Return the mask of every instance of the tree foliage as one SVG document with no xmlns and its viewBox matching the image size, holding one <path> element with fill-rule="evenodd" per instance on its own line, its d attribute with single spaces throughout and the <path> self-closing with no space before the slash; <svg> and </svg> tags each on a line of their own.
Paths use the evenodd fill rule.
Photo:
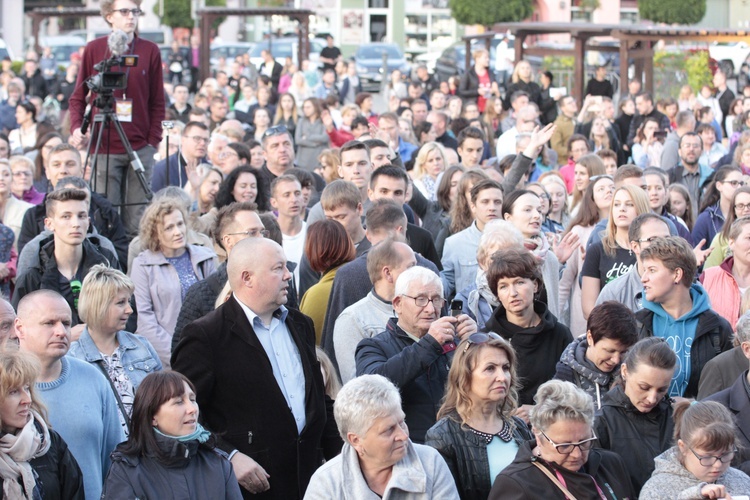
<svg viewBox="0 0 750 500">
<path fill-rule="evenodd" d="M 191 2 L 188 0 L 163 0 L 163 9 L 164 13 L 161 19 L 162 24 L 174 28 L 191 28 L 195 25 L 191 15 Z M 205 0 L 205 6 L 210 7 L 226 7 L 226 0 Z M 152 7 L 155 14 L 159 15 L 159 1 Z M 213 27 L 217 28 L 225 18 L 221 17 L 214 23 Z"/>
<path fill-rule="evenodd" d="M 705 15 L 706 11 L 706 0 L 639 0 L 638 5 L 640 18 L 652 21 L 657 23 L 690 25 L 695 24 L 701 21 Z"/>
<path fill-rule="evenodd" d="M 496 23 L 507 22 L 517 22 L 528 18 L 533 14 L 534 0 L 449 0 L 449 6 L 453 16 L 458 23 L 468 25 L 472 25 L 477 24 L 485 26 L 490 26 Z"/>
</svg>

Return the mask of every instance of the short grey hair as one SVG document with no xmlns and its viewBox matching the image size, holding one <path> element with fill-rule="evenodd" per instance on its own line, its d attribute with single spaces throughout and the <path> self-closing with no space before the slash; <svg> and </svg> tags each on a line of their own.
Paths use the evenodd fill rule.
<svg viewBox="0 0 750 500">
<path fill-rule="evenodd" d="M 397 278 L 394 291 L 396 296 L 400 296 L 406 294 L 410 286 L 414 282 L 419 282 L 422 286 L 435 285 L 439 287 L 440 295 L 443 295 L 443 285 L 439 276 L 434 272 L 429 269 L 417 265 L 405 271 Z"/>
<path fill-rule="evenodd" d="M 382 375 L 370 374 L 357 377 L 347 382 L 339 392 L 334 403 L 334 417 L 341 437 L 346 442 L 348 433 L 352 433 L 360 437 L 364 436 L 378 418 L 387 417 L 395 415 L 403 415 L 399 390 L 392 382 Z"/>
<path fill-rule="evenodd" d="M 565 420 L 583 422 L 593 427 L 594 423 L 594 405 L 591 396 L 582 389 L 570 382 L 558 380 L 551 380 L 541 385 L 537 391 L 534 399 L 536 403 L 530 413 L 530 422 L 533 428 L 544 432 L 554 423 Z"/>
<path fill-rule="evenodd" d="M 499 219 L 495 219 L 486 224 L 477 249 L 477 260 L 482 263 L 488 256 L 488 251 L 492 249 L 496 250 L 514 247 L 523 247 L 524 243 L 524 238 L 521 232 L 509 221 Z"/>
<path fill-rule="evenodd" d="M 740 317 L 736 325 L 736 337 L 739 343 L 746 342 L 750 342 L 750 314 L 746 314 Z"/>
</svg>

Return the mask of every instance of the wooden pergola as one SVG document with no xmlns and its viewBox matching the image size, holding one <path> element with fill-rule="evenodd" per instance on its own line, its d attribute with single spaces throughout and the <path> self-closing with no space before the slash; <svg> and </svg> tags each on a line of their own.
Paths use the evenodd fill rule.
<svg viewBox="0 0 750 500">
<path fill-rule="evenodd" d="M 39 32 L 43 21 L 48 18 L 55 17 L 72 17 L 76 18 L 97 17 L 102 15 L 100 9 L 91 9 L 83 7 L 54 7 L 36 8 L 28 13 L 32 21 L 32 35 L 34 39 L 34 47 L 36 52 L 41 53 L 42 49 L 39 43 Z"/>
<path fill-rule="evenodd" d="M 309 52 L 309 17 L 315 14 L 312 10 L 287 8 L 238 8 L 216 7 L 205 7 L 196 10 L 196 14 L 200 19 L 201 42 L 199 51 L 200 55 L 200 74 L 205 76 L 210 74 L 210 44 L 211 26 L 217 18 L 225 16 L 286 16 L 298 22 L 298 61 L 302 61 L 308 58 Z"/>
<path fill-rule="evenodd" d="M 573 88 L 572 95 L 581 103 L 585 85 L 585 55 L 588 50 L 603 52 L 620 52 L 620 91 L 623 95 L 627 93 L 628 83 L 628 63 L 632 59 L 634 63 L 634 79 L 643 81 L 648 92 L 653 92 L 653 69 L 654 47 L 658 41 L 672 42 L 693 41 L 709 43 L 714 42 L 725 42 L 750 41 L 750 32 L 741 30 L 715 29 L 683 27 L 622 25 L 609 25 L 586 23 L 521 22 L 517 23 L 501 23 L 493 26 L 493 32 L 463 37 L 466 47 L 466 69 L 470 66 L 472 40 L 484 40 L 489 45 L 491 40 L 496 34 L 509 32 L 515 36 L 515 61 L 522 60 L 525 55 L 548 56 L 574 56 Z M 529 37 L 548 34 L 569 34 L 573 42 L 573 49 L 535 46 L 524 47 L 525 40 Z M 591 39 L 603 37 L 613 38 L 619 41 L 619 46 L 589 45 Z"/>
</svg>

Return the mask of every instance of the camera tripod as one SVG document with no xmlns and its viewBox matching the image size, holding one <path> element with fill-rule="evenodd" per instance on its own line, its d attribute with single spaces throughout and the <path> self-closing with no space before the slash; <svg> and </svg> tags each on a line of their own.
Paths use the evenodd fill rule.
<svg viewBox="0 0 750 500">
<path fill-rule="evenodd" d="M 99 153 L 105 128 L 110 132 L 113 125 L 126 151 L 132 167 L 148 201 L 152 200 L 153 194 L 146 180 L 143 164 L 128 140 L 115 111 L 115 99 L 111 90 L 105 90 L 94 99 L 93 104 L 84 117 L 81 131 L 85 136 L 95 106 L 99 111 L 94 117 L 92 131 L 96 130 L 96 140 L 89 143 L 86 158 L 84 165 L 88 164 L 93 151 L 93 159 L 91 159 L 91 179 L 92 191 L 96 192 L 96 170 L 98 166 Z M 109 160 L 109 140 L 106 153 L 106 170 L 104 192 L 104 196 L 108 198 Z M 120 206 L 129 205 L 123 201 Z M 97 130 L 96 123 L 100 124 Z"/>
</svg>

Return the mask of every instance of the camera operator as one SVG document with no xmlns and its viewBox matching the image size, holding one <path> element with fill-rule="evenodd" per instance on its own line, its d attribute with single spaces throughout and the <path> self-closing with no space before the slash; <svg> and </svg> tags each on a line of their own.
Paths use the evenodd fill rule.
<svg viewBox="0 0 750 500">
<path fill-rule="evenodd" d="M 127 138 L 143 165 L 146 184 L 150 185 L 154 156 L 162 137 L 161 122 L 164 118 L 165 106 L 160 50 L 155 44 L 135 35 L 138 17 L 144 13 L 140 8 L 141 0 L 101 0 L 101 14 L 114 31 L 119 29 L 127 35 L 127 47 L 122 54 L 139 56 L 135 67 L 114 66 L 108 70 L 126 72 L 127 86 L 124 90 L 114 90 L 114 96 L 117 101 L 118 117 Z M 111 131 L 104 131 L 97 161 L 95 187 L 98 192 L 105 193 L 114 205 L 126 204 L 121 208 L 121 215 L 129 236 L 134 237 L 138 232 L 138 225 L 147 200 L 122 142 L 113 126 Z M 96 73 L 94 65 L 113 56 L 106 37 L 101 37 L 88 43 L 85 49 L 75 90 L 69 100 L 72 132 L 70 143 L 77 147 L 88 138 L 81 131 L 89 88 L 85 82 Z M 118 112 L 130 108 L 130 114 Z"/>
</svg>

